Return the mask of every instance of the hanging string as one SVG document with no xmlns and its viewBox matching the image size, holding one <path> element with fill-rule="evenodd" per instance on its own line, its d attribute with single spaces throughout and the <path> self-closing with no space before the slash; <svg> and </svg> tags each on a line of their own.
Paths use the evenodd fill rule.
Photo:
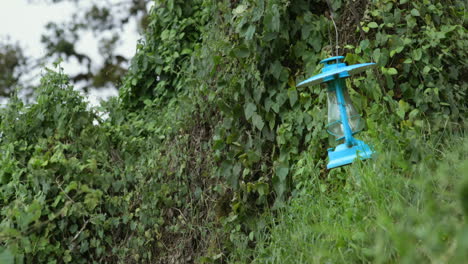
<svg viewBox="0 0 468 264">
<path fill-rule="evenodd" d="M 336 45 L 335 47 L 336 51 L 336 55 L 334 56 L 338 56 L 339 54 L 339 36 L 338 31 L 334 18 L 334 13 L 333 9 L 329 0 L 326 0 L 328 6 L 330 10 L 330 17 L 334 26 L 335 30 L 335 35 Z"/>
</svg>

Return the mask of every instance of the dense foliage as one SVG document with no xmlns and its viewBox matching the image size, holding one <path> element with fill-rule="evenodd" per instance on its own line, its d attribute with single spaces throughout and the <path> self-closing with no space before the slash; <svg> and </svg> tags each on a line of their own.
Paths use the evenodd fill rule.
<svg viewBox="0 0 468 264">
<path fill-rule="evenodd" d="M 326 90 L 318 86 L 307 89 L 296 89 L 296 82 L 318 72 L 318 61 L 332 54 L 334 37 L 327 2 L 316 0 L 263 0 L 257 1 L 159 0 L 152 9 L 145 38 L 141 41 L 118 98 L 103 104 L 100 109 L 89 109 L 81 96 L 72 89 L 63 73 L 50 70 L 44 77 L 35 104 L 25 105 L 15 97 L 0 114 L 0 203 L 1 207 L 0 258 L 9 263 L 19 262 L 128 263 L 214 263 L 249 261 L 283 263 L 294 255 L 266 258 L 282 243 L 277 234 L 297 235 L 294 231 L 281 233 L 276 216 L 281 215 L 292 199 L 290 214 L 299 216 L 313 214 L 310 233 L 329 239 L 320 245 L 334 254 L 302 259 L 319 263 L 332 259 L 345 262 L 347 258 L 357 262 L 389 262 L 405 259 L 422 261 L 433 258 L 421 253 L 416 245 L 396 245 L 398 234 L 410 232 L 409 224 L 397 232 L 388 231 L 394 221 L 419 219 L 402 217 L 406 207 L 415 212 L 431 207 L 428 193 L 420 190 L 434 182 L 419 181 L 422 175 L 438 168 L 438 160 L 446 158 L 443 169 L 458 171 L 455 177 L 434 179 L 437 184 L 447 178 L 444 187 L 451 190 L 466 177 L 466 164 L 452 164 L 439 149 L 453 137 L 460 141 L 466 128 L 468 85 L 466 81 L 468 41 L 462 0 L 445 6 L 442 1 L 399 1 L 385 0 L 333 1 L 333 14 L 341 31 L 340 48 L 348 63 L 375 61 L 380 67 L 348 81 L 354 102 L 367 121 L 368 131 L 362 135 L 383 154 L 378 160 L 329 171 L 325 171 L 326 149 L 330 143 L 324 128 L 326 120 Z M 468 243 L 456 239 L 458 230 L 466 230 L 465 217 L 458 197 L 442 194 L 439 198 L 452 210 L 430 210 L 436 217 L 450 211 L 452 228 L 443 234 L 443 239 L 432 242 L 444 256 L 463 249 Z M 387 228 L 369 229 L 361 224 L 354 244 L 345 236 L 336 236 L 332 228 L 324 228 L 323 222 L 343 221 L 343 230 L 364 219 L 366 225 L 379 225 Z M 466 160 L 466 150 L 460 149 L 454 161 Z M 375 199 L 375 207 L 363 207 L 363 203 Z M 318 197 L 316 205 L 306 198 L 311 196 Z M 380 198 L 379 193 L 389 193 L 388 198 Z M 305 210 L 302 202 L 315 209 Z M 286 227 L 295 221 L 284 220 Z M 376 241 L 380 247 L 369 248 Z M 372 177 L 381 179 L 373 184 Z"/>
</svg>

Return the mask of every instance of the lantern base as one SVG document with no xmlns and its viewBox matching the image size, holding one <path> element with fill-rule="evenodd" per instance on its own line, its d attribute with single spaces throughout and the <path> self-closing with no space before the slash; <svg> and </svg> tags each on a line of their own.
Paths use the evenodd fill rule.
<svg viewBox="0 0 468 264">
<path fill-rule="evenodd" d="M 338 145 L 333 151 L 333 148 L 328 149 L 329 162 L 327 165 L 327 169 L 331 169 L 352 163 L 356 158 L 363 160 L 371 158 L 373 153 L 374 153 L 369 146 L 360 140 L 354 139 L 355 145 L 349 148 L 345 143 Z"/>
</svg>

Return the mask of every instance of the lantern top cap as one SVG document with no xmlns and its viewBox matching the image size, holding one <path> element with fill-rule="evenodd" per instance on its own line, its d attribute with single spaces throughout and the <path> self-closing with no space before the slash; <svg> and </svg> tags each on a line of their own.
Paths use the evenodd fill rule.
<svg viewBox="0 0 468 264">
<path fill-rule="evenodd" d="M 325 59 L 319 62 L 323 64 L 328 64 L 330 62 L 335 61 L 335 63 L 341 63 L 344 58 L 344 56 L 334 56 L 336 57 L 332 57 Z"/>
<path fill-rule="evenodd" d="M 342 78 L 346 78 L 364 71 L 377 65 L 374 63 L 370 63 L 356 64 L 348 66 L 342 60 L 345 58 L 342 56 L 337 56 L 321 60 L 323 61 L 319 62 L 325 64 L 320 74 L 311 77 L 299 83 L 297 87 L 309 86 L 318 84 L 324 82 L 328 82 L 337 79 Z"/>
</svg>

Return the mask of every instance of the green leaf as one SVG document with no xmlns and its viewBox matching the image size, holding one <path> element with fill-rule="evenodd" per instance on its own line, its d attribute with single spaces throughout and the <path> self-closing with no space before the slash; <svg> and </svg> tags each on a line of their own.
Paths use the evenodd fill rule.
<svg viewBox="0 0 468 264">
<path fill-rule="evenodd" d="M 276 176 L 279 178 L 280 182 L 284 182 L 285 181 L 289 171 L 289 168 L 285 166 L 281 165 L 283 166 L 278 167 L 276 170 Z"/>
<path fill-rule="evenodd" d="M 378 63 L 380 59 L 381 54 L 381 50 L 378 48 L 374 50 L 373 55 L 374 61 Z"/>
<path fill-rule="evenodd" d="M 417 109 L 413 109 L 409 114 L 409 119 L 411 120 L 415 119 L 418 115 L 420 111 Z"/>
<path fill-rule="evenodd" d="M 245 38 L 248 40 L 254 39 L 253 38 L 256 28 L 256 26 L 254 25 L 250 25 L 245 33 Z"/>
<path fill-rule="evenodd" d="M 247 103 L 245 106 L 244 111 L 246 119 L 249 120 L 257 109 L 256 105 L 252 103 Z"/>
<path fill-rule="evenodd" d="M 15 257 L 12 252 L 8 249 L 0 247 L 0 263 L 5 264 L 14 264 L 15 262 Z"/>
<path fill-rule="evenodd" d="M 298 96 L 296 88 L 292 87 L 288 89 L 288 95 L 291 107 L 292 106 L 294 106 L 294 105 L 297 101 L 298 100 Z"/>
<path fill-rule="evenodd" d="M 64 255 L 63 260 L 65 263 L 68 263 L 72 261 L 72 257 L 70 253 L 70 250 L 66 250 Z"/>
<path fill-rule="evenodd" d="M 257 129 L 262 130 L 264 126 L 264 122 L 261 117 L 261 116 L 256 113 L 253 113 L 252 118 L 253 125 L 257 128 Z"/>
<path fill-rule="evenodd" d="M 274 4 L 269 12 L 267 12 L 264 19 L 264 23 L 267 30 L 267 31 L 274 32 L 278 32 L 280 28 L 280 14 L 278 9 L 278 5 Z"/>
<path fill-rule="evenodd" d="M 279 61 L 277 60 L 271 64 L 271 68 L 270 70 L 272 74 L 275 78 L 275 79 L 279 79 L 282 71 L 283 67 Z"/>
<path fill-rule="evenodd" d="M 418 10 L 414 8 L 411 10 L 411 15 L 416 17 L 419 16 L 420 16 L 420 14 Z"/>
<path fill-rule="evenodd" d="M 66 192 L 64 193 L 69 193 L 70 191 L 75 190 L 78 188 L 78 183 L 75 181 L 71 181 L 67 186 L 64 191 Z"/>
<path fill-rule="evenodd" d="M 237 47 L 233 50 L 235 56 L 239 58 L 245 58 L 249 56 L 250 52 L 248 48 L 244 45 Z"/>
<path fill-rule="evenodd" d="M 397 109 L 396 113 L 397 113 L 398 116 L 402 119 L 404 119 L 405 115 L 405 112 L 401 109 Z"/>
<path fill-rule="evenodd" d="M 390 75 L 394 75 L 398 74 L 398 71 L 394 68 L 389 68 L 387 71 L 388 74 Z"/>
<path fill-rule="evenodd" d="M 348 65 L 356 64 L 358 62 L 359 56 L 355 54 L 351 53 L 347 53 L 344 61 L 348 63 Z"/>
<path fill-rule="evenodd" d="M 378 28 L 378 24 L 375 22 L 370 22 L 368 25 L 369 28 Z"/>
<path fill-rule="evenodd" d="M 238 5 L 233 11 L 233 13 L 237 15 L 241 14 L 247 10 L 247 6 L 242 4 Z"/>
<path fill-rule="evenodd" d="M 414 61 L 413 60 L 408 58 L 404 60 L 406 61 L 402 62 L 405 64 L 410 64 Z"/>
<path fill-rule="evenodd" d="M 428 74 L 431 70 L 431 67 L 430 67 L 426 65 L 425 67 L 424 65 L 423 72 L 424 74 Z"/>
<path fill-rule="evenodd" d="M 368 39 L 364 39 L 366 40 L 362 40 L 360 43 L 360 46 L 362 50 L 365 50 L 368 46 L 369 48 L 370 41 Z"/>
<path fill-rule="evenodd" d="M 413 50 L 412 55 L 413 60 L 418 61 L 422 58 L 422 51 L 419 47 L 418 49 Z"/>
</svg>

